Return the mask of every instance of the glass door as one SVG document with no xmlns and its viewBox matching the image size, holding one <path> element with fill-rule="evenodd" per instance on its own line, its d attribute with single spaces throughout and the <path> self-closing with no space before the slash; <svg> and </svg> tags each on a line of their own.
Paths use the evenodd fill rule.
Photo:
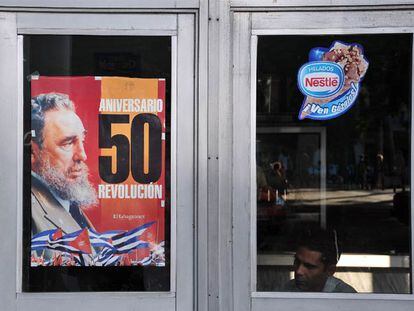
<svg viewBox="0 0 414 311">
<path fill-rule="evenodd" d="M 7 20 L 11 36 L 18 34 L 14 40 L 18 56 L 18 84 L 10 87 L 18 93 L 18 105 L 13 106 L 17 113 L 16 121 L 19 135 L 16 158 L 20 159 L 17 165 L 19 179 L 17 193 L 20 204 L 17 210 L 18 248 L 16 264 L 17 278 L 17 300 L 10 303 L 19 310 L 50 307 L 50 297 L 58 297 L 60 310 L 88 309 L 94 306 L 104 310 L 116 307 L 123 309 L 133 305 L 139 308 L 158 308 L 162 310 L 192 310 L 194 299 L 194 263 L 193 244 L 194 190 L 187 185 L 195 185 L 194 164 L 194 55 L 194 14 L 77 14 L 55 13 L 18 13 L 15 19 Z"/>
<path fill-rule="evenodd" d="M 305 303 L 319 310 L 328 310 L 345 299 L 362 309 L 374 297 L 384 299 L 391 297 L 400 301 L 402 311 L 412 300 L 412 263 L 411 151 L 413 35 L 411 19 L 403 14 L 398 18 L 387 20 L 374 12 L 315 12 L 239 13 L 234 14 L 233 94 L 235 131 L 233 179 L 247 181 L 234 183 L 233 205 L 235 249 L 235 269 L 246 273 L 235 275 L 235 285 L 247 282 L 248 286 L 236 285 L 234 303 L 242 310 L 248 310 L 243 303 L 255 310 L 271 310 L 275 304 L 290 311 Z M 250 296 L 238 305 L 238 298 Z M 244 191 L 248 182 L 251 191 Z M 396 18 L 396 12 L 387 12 Z M 244 229 L 249 222 L 250 231 Z"/>
</svg>

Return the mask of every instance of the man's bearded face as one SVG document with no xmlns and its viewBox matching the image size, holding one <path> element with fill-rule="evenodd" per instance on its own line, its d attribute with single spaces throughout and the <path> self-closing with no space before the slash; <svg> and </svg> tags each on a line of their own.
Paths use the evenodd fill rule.
<svg viewBox="0 0 414 311">
<path fill-rule="evenodd" d="M 43 129 L 43 142 L 41 148 L 37 144 L 32 145 L 32 170 L 42 177 L 51 188 L 63 199 L 72 201 L 82 205 L 88 205 L 96 203 L 96 193 L 88 179 L 88 169 L 85 163 L 87 158 L 84 147 L 84 141 L 86 132 L 80 119 L 74 111 L 66 109 L 49 110 L 45 114 L 45 125 Z"/>
<path fill-rule="evenodd" d="M 62 172 L 51 166 L 49 161 L 46 155 L 43 155 L 40 161 L 39 174 L 46 182 L 62 199 L 71 201 L 83 206 L 94 204 L 97 202 L 95 190 L 88 179 L 88 169 L 85 163 L 81 162 L 73 165 L 73 168 L 65 172 Z M 67 177 L 72 175 L 74 170 L 79 173 L 79 177 L 73 180 Z"/>
</svg>

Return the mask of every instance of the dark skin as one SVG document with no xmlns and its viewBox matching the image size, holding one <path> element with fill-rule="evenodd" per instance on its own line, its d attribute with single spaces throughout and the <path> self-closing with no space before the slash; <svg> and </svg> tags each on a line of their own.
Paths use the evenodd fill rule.
<svg viewBox="0 0 414 311">
<path fill-rule="evenodd" d="M 299 247 L 295 255 L 294 267 L 295 273 L 295 283 L 298 289 L 303 291 L 314 292 L 320 292 L 324 288 L 327 278 L 335 273 L 336 265 L 328 265 L 322 262 L 322 255 L 320 252 L 311 250 L 305 247 Z"/>
</svg>

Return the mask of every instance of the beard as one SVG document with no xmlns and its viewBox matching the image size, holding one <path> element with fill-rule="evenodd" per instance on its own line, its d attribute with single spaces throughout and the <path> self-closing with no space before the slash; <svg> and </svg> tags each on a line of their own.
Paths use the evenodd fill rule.
<svg viewBox="0 0 414 311">
<path fill-rule="evenodd" d="M 88 168 L 85 163 L 82 162 L 76 163 L 64 173 L 51 166 L 47 157 L 44 156 L 40 158 L 38 173 L 55 193 L 56 192 L 62 199 L 70 201 L 82 206 L 87 206 L 97 204 L 97 197 L 96 192 L 92 185 L 88 179 Z M 73 170 L 82 170 L 83 174 L 74 180 L 72 180 L 68 177 Z"/>
</svg>

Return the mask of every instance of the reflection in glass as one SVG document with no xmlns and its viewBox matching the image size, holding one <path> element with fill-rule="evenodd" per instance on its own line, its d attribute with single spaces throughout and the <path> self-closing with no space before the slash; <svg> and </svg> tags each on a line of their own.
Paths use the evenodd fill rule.
<svg viewBox="0 0 414 311">
<path fill-rule="evenodd" d="M 34 292 L 109 291 L 170 291 L 170 140 L 171 108 L 170 102 L 171 86 L 171 38 L 158 36 L 154 37 L 75 36 L 67 35 L 58 36 L 42 35 L 29 35 L 24 37 L 24 76 L 29 78 L 24 80 L 24 131 L 30 134 L 33 124 L 30 111 L 31 93 L 30 75 L 57 76 L 108 76 L 138 78 L 154 78 L 165 79 L 166 107 L 165 160 L 165 203 L 163 211 L 165 219 L 165 266 L 147 266 L 141 262 L 136 266 L 131 266 L 133 260 L 137 263 L 139 259 L 123 256 L 116 266 L 72 266 L 73 258 L 52 257 L 53 266 L 46 266 L 44 261 L 45 257 L 41 250 L 39 256 L 31 254 L 31 232 L 36 232 L 31 211 L 31 188 L 33 193 L 35 179 L 31 179 L 31 158 L 36 150 L 30 148 L 30 144 L 25 146 L 24 155 L 24 181 L 23 236 L 23 290 Z M 83 162 L 87 157 L 81 141 L 84 133 L 83 123 L 77 136 L 69 135 L 71 139 L 66 148 L 70 150 L 74 140 L 78 142 L 76 150 L 83 150 Z M 137 246 L 141 242 L 133 240 L 137 235 L 130 239 L 130 235 L 126 234 L 122 236 L 116 235 L 120 246 L 130 242 L 127 248 Z M 68 211 L 82 228 L 87 227 L 78 211 L 76 216 L 70 205 Z M 88 88 L 85 92 L 92 98 L 95 88 Z M 85 83 L 78 83 L 76 87 L 87 87 Z M 153 251 L 150 257 L 157 256 L 160 252 Z M 85 129 L 93 128 L 85 123 Z M 81 109 L 86 107 L 77 107 L 77 114 Z M 58 230 L 65 230 L 61 224 Z M 93 139 L 97 140 L 97 130 Z M 80 119 L 71 113 L 75 120 Z M 99 232 L 108 232 L 108 228 Z M 111 236 L 111 243 L 116 239 Z M 91 103 L 84 99 L 86 105 Z M 80 241 L 85 244 L 88 239 Z M 71 87 L 75 85 L 65 82 Z M 99 209 L 96 214 L 103 212 Z M 67 199 L 67 203 L 74 201 Z"/>
<path fill-rule="evenodd" d="M 384 35 L 296 36 L 263 36 L 258 39 L 256 118 L 257 244 L 257 291 L 286 291 L 298 290 L 350 292 L 345 290 L 332 289 L 331 275 L 355 288 L 360 293 L 411 293 L 410 250 L 410 169 L 412 40 L 410 35 Z M 354 42 L 362 45 L 370 66 L 361 84 L 361 89 L 356 103 L 348 112 L 334 119 L 324 121 L 298 120 L 298 113 L 304 99 L 297 86 L 297 73 L 300 67 L 308 61 L 308 53 L 314 47 L 329 47 L 332 42 L 338 40 L 344 42 Z M 310 268 L 323 261 L 313 262 L 303 248 L 306 234 L 312 236 L 316 240 L 336 248 L 340 259 L 332 268 L 325 264 L 323 268 L 332 270 L 324 278 L 326 287 L 331 286 L 331 290 L 318 286 L 306 289 L 299 278 L 294 287 L 289 287 L 289 282 L 306 267 Z M 309 246 L 304 249 L 317 251 L 316 246 Z"/>
</svg>

